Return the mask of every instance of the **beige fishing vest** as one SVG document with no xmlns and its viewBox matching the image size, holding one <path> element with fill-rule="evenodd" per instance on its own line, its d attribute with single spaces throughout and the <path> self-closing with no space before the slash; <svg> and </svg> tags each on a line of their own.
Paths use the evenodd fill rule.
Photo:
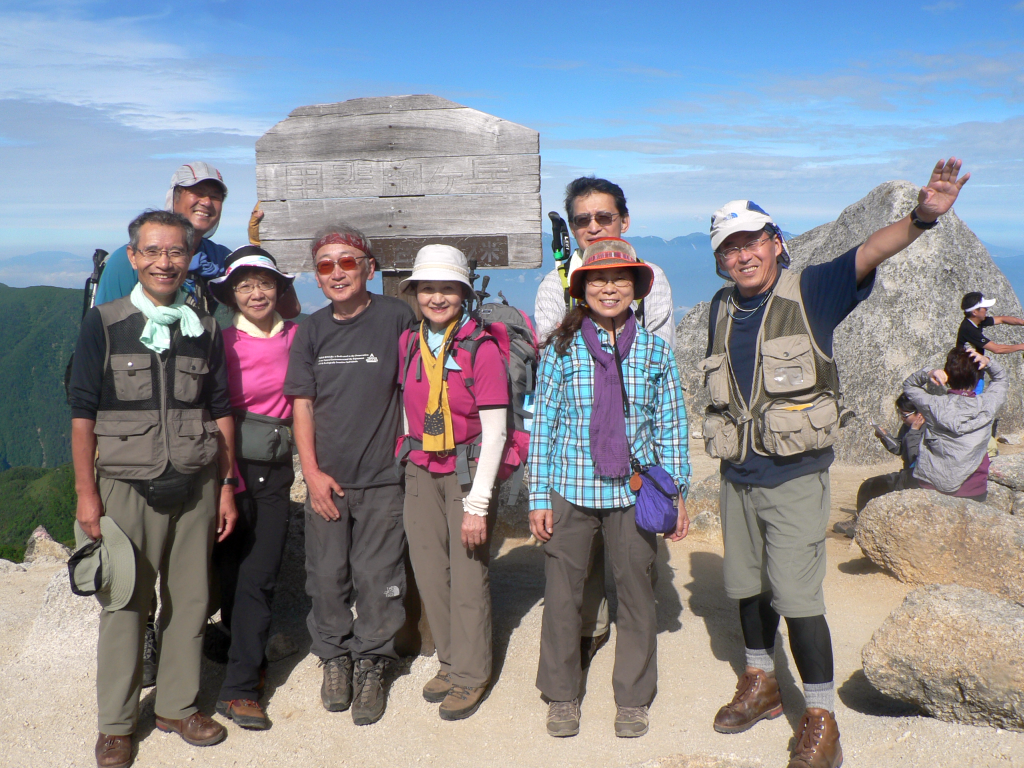
<svg viewBox="0 0 1024 768">
<path fill-rule="evenodd" d="M 703 438 L 708 456 L 738 463 L 745 462 L 749 449 L 762 456 L 790 456 L 831 446 L 835 442 L 839 429 L 855 414 L 845 408 L 836 363 L 819 348 L 810 329 L 800 290 L 800 273 L 784 270 L 767 302 L 757 337 L 757 349 L 750 403 L 744 401 L 736 382 L 728 346 L 733 320 L 728 311 L 729 300 L 736 290 L 734 286 L 722 289 L 717 307 L 711 355 L 698 364 L 710 396 L 710 403 L 705 412 Z"/>
</svg>

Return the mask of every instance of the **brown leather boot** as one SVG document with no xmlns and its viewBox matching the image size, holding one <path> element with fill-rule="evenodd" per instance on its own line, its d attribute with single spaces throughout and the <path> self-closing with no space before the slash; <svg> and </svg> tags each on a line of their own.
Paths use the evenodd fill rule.
<svg viewBox="0 0 1024 768">
<path fill-rule="evenodd" d="M 156 716 L 156 727 L 163 732 L 179 734 L 184 741 L 194 746 L 210 746 L 223 741 L 227 734 L 226 729 L 221 725 L 200 711 L 195 712 L 187 718 L 176 720 Z"/>
<path fill-rule="evenodd" d="M 759 669 L 753 672 L 745 671 L 738 681 L 736 693 L 731 702 L 720 709 L 714 720 L 714 729 L 720 733 L 731 734 L 746 731 L 762 719 L 773 719 L 781 715 L 783 711 L 778 683 L 774 674 L 769 675 Z"/>
<path fill-rule="evenodd" d="M 98 768 L 126 768 L 133 763 L 132 751 L 132 736 L 107 735 L 100 733 L 95 749 L 95 754 Z"/>
<path fill-rule="evenodd" d="M 801 721 L 797 734 L 797 743 L 787 768 L 840 768 L 843 762 L 843 755 L 839 739 L 840 735 L 834 714 L 820 708 L 808 708 Z"/>
</svg>

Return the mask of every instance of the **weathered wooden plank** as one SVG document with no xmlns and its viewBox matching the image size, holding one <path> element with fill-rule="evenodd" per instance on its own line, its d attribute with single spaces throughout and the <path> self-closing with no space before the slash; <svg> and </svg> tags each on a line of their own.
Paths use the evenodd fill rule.
<svg viewBox="0 0 1024 768">
<path fill-rule="evenodd" d="M 292 117 L 271 128 L 256 144 L 256 164 L 360 160 L 390 161 L 433 156 L 539 154 L 539 134 L 533 130 L 469 108 L 407 111 L 395 113 L 346 116 Z"/>
<path fill-rule="evenodd" d="M 541 213 L 540 194 L 518 194 L 514 195 L 451 195 L 395 198 L 363 198 L 269 201 L 262 204 L 265 216 L 260 226 L 261 238 L 276 240 L 310 237 L 319 227 L 335 222 L 350 222 L 362 230 L 370 237 L 421 237 L 455 235 L 481 235 L 523 233 L 539 234 Z"/>
<path fill-rule="evenodd" d="M 371 244 L 378 257 L 381 268 L 411 268 L 416 252 L 424 245 L 432 243 L 450 244 L 460 248 L 471 258 L 477 258 L 479 266 L 531 269 L 542 265 L 544 252 L 541 235 L 527 234 L 513 234 L 505 236 L 430 236 L 409 238 L 371 237 Z M 310 238 L 279 240 L 263 238 L 261 245 L 273 255 L 284 270 L 292 272 L 311 272 L 313 267 L 310 249 L 312 242 Z M 495 250 L 494 241 L 505 240 L 506 255 L 502 257 L 500 250 Z"/>
<path fill-rule="evenodd" d="M 463 157 L 430 157 L 388 162 L 384 161 L 354 160 L 311 163 L 261 164 L 256 169 L 258 198 L 262 201 L 359 197 L 489 193 L 496 194 L 535 193 L 540 191 L 540 155 L 495 155 Z"/>
<path fill-rule="evenodd" d="M 378 114 L 425 109 L 455 109 L 463 106 L 435 95 L 400 95 L 396 96 L 361 98 L 340 102 L 299 107 L 290 113 L 290 117 L 305 116 Z"/>
</svg>

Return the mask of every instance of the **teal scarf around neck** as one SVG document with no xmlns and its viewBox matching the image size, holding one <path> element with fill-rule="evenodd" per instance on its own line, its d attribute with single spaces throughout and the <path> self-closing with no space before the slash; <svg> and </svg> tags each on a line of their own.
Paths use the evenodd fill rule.
<svg viewBox="0 0 1024 768">
<path fill-rule="evenodd" d="M 170 326 L 179 321 L 181 334 L 190 337 L 197 337 L 202 335 L 204 328 L 198 316 L 193 309 L 184 303 L 186 293 L 179 288 L 173 304 L 169 306 L 157 306 L 145 294 L 140 283 L 135 285 L 130 295 L 131 302 L 148 319 L 139 340 L 147 348 L 159 354 L 168 350 L 170 346 Z"/>
</svg>

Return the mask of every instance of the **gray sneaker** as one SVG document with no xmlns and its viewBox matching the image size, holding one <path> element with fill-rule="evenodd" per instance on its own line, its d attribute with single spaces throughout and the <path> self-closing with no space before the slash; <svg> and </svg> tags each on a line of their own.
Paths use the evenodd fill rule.
<svg viewBox="0 0 1024 768">
<path fill-rule="evenodd" d="M 155 621 L 147 622 L 144 637 L 143 662 L 143 673 L 142 688 L 148 688 L 154 686 L 156 681 L 158 661 L 157 644 L 157 626 Z"/>
<path fill-rule="evenodd" d="M 614 727 L 616 736 L 622 738 L 633 738 L 645 735 L 649 729 L 649 722 L 648 707 L 644 706 L 638 707 L 632 707 L 618 706 Z"/>
<path fill-rule="evenodd" d="M 320 659 L 319 664 L 323 669 L 323 681 L 321 689 L 321 698 L 324 708 L 329 711 L 335 712 L 347 710 L 351 706 L 353 695 L 353 661 L 347 654 L 330 659 Z"/>
<path fill-rule="evenodd" d="M 550 736 L 560 738 L 575 736 L 579 733 L 580 721 L 580 710 L 578 698 L 568 701 L 553 701 L 549 703 L 549 709 L 547 717 L 547 731 Z"/>
<path fill-rule="evenodd" d="M 355 662 L 353 687 L 354 693 L 354 702 L 352 708 L 353 722 L 357 725 L 367 725 L 377 722 L 384 714 L 386 702 L 383 680 L 386 664 L 386 660 L 382 658 L 374 659 L 360 659 Z"/>
</svg>

